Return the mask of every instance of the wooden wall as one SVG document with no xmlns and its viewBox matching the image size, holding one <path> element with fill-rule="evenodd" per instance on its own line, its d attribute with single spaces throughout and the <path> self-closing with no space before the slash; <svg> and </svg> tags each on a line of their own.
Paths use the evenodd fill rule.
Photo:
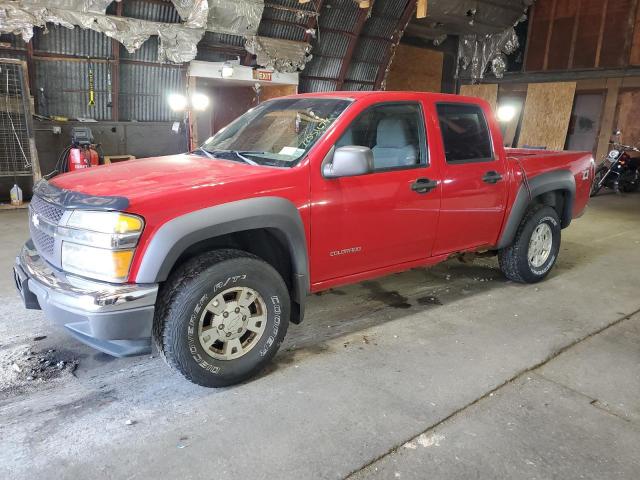
<svg viewBox="0 0 640 480">
<path fill-rule="evenodd" d="M 640 18 L 638 10 L 638 0 L 537 0 L 531 10 L 525 64 L 525 71 L 555 71 L 600 68 L 621 68 L 631 65 L 640 65 Z"/>
<path fill-rule="evenodd" d="M 386 90 L 393 90 L 435 92 L 440 92 L 441 90 L 443 63 L 443 54 L 436 51 L 404 44 L 399 44 L 395 53 L 386 82 Z"/>
<path fill-rule="evenodd" d="M 268 85 L 264 84 L 262 89 L 260 97 L 260 101 L 265 101 L 270 99 L 284 96 L 293 95 L 297 93 L 297 85 Z"/>
</svg>

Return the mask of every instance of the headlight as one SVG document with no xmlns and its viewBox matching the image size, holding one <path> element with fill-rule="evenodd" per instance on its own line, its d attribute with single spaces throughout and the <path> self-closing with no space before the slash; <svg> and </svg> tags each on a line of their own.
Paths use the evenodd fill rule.
<svg viewBox="0 0 640 480">
<path fill-rule="evenodd" d="M 77 274 L 85 277 L 112 282 L 124 282 L 127 278 L 136 246 L 144 226 L 143 219 L 134 215 L 117 212 L 110 212 L 75 210 L 70 216 L 64 226 L 59 226 L 56 234 L 62 238 L 62 267 L 64 271 Z"/>
<path fill-rule="evenodd" d="M 112 282 L 122 282 L 126 280 L 128 275 L 133 256 L 134 250 L 111 250 L 80 245 L 68 242 L 62 242 L 62 266 L 64 271 L 80 275 L 94 279 Z"/>
</svg>

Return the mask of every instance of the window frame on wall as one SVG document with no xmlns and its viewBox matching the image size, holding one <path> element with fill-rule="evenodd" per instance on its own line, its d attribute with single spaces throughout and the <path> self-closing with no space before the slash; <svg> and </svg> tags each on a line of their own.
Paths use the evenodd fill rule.
<svg viewBox="0 0 640 480">
<path fill-rule="evenodd" d="M 474 103 L 462 102 L 435 102 L 435 108 L 438 119 L 438 125 L 440 132 L 443 148 L 443 152 L 445 159 L 446 165 L 458 165 L 472 163 L 488 163 L 496 161 L 496 154 L 493 142 L 493 137 L 491 133 L 491 129 L 484 110 L 480 105 Z M 469 107 L 473 108 L 480 113 L 480 118 L 484 124 L 484 128 L 488 138 L 488 145 L 490 153 L 490 157 L 478 157 L 466 159 L 450 160 L 447 158 L 445 137 L 440 118 L 441 115 L 440 110 L 441 105 L 443 107 Z"/>
<path fill-rule="evenodd" d="M 346 135 L 353 125 L 372 110 L 386 106 L 413 106 L 417 107 L 418 134 L 415 140 L 418 147 L 419 161 L 412 165 L 401 165 L 392 167 L 374 168 L 372 174 L 429 167 L 430 163 L 426 125 L 424 109 L 421 101 L 415 100 L 400 101 L 378 102 L 368 106 L 360 112 L 357 115 L 343 131 L 334 145 L 338 145 L 343 136 Z M 372 148 L 365 145 L 361 145 L 368 148 Z"/>
</svg>

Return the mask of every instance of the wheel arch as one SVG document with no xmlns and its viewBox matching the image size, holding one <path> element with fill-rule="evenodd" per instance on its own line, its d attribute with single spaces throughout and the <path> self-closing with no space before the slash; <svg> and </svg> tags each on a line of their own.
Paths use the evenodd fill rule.
<svg viewBox="0 0 640 480">
<path fill-rule="evenodd" d="M 217 248 L 238 248 L 254 254 L 271 264 L 283 277 L 291 292 L 292 300 L 299 310 L 292 309 L 292 321 L 299 322 L 303 317 L 305 298 L 309 290 L 308 259 L 304 226 L 297 209 L 290 201 L 279 197 L 258 197 L 205 208 L 175 218 L 166 223 L 154 234 L 144 254 L 136 278 L 137 283 L 157 283 L 165 281 L 175 267 L 194 255 Z"/>
<path fill-rule="evenodd" d="M 552 172 L 548 172 L 529 179 L 530 195 L 527 188 L 523 184 L 519 188 L 510 213 L 508 217 L 497 245 L 498 249 L 506 247 L 512 243 L 519 225 L 527 211 L 532 205 L 540 204 L 554 208 L 558 214 L 563 229 L 569 226 L 573 217 L 573 209 L 576 193 L 575 177 L 569 170 L 558 170 Z"/>
</svg>

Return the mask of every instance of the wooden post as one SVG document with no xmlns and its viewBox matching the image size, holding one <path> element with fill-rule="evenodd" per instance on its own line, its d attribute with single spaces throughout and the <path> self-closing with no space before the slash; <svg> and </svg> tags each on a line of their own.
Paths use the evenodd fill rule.
<svg viewBox="0 0 640 480">
<path fill-rule="evenodd" d="M 427 15 L 427 0 L 417 0 L 417 3 L 416 18 L 420 19 L 421 18 L 425 18 Z"/>
<path fill-rule="evenodd" d="M 120 44 L 116 39 L 111 39 L 112 47 L 113 63 L 109 65 L 111 72 L 111 105 L 112 121 L 119 122 L 119 99 L 120 77 Z M 118 2 L 116 6 L 116 15 L 120 17 L 123 12 L 123 2 Z"/>
<path fill-rule="evenodd" d="M 616 125 L 614 125 L 617 106 L 619 93 L 620 88 L 622 84 L 622 78 L 608 78 L 606 84 L 607 88 L 607 92 L 602 114 L 602 120 L 598 140 L 598 144 L 596 156 L 596 163 L 607 153 L 612 132 Z"/>
<path fill-rule="evenodd" d="M 551 13 L 550 12 L 549 28 L 547 32 L 547 36 L 545 46 L 544 58 L 543 63 L 543 70 L 547 70 L 548 68 L 549 51 L 552 37 L 555 17 L 557 5 L 557 0 L 552 0 Z"/>
<path fill-rule="evenodd" d="M 193 109 L 188 107 L 189 139 L 189 151 L 199 146 L 198 137 L 198 112 L 194 111 Z M 187 97 L 189 98 L 196 91 L 197 87 L 197 78 L 193 76 L 188 76 L 187 85 Z"/>
<path fill-rule="evenodd" d="M 605 23 L 607 12 L 608 4 L 609 0 L 603 0 L 602 12 L 601 23 L 599 29 L 598 43 L 597 46 L 595 62 L 595 68 L 598 68 L 600 65 L 600 60 L 605 27 Z"/>
</svg>

